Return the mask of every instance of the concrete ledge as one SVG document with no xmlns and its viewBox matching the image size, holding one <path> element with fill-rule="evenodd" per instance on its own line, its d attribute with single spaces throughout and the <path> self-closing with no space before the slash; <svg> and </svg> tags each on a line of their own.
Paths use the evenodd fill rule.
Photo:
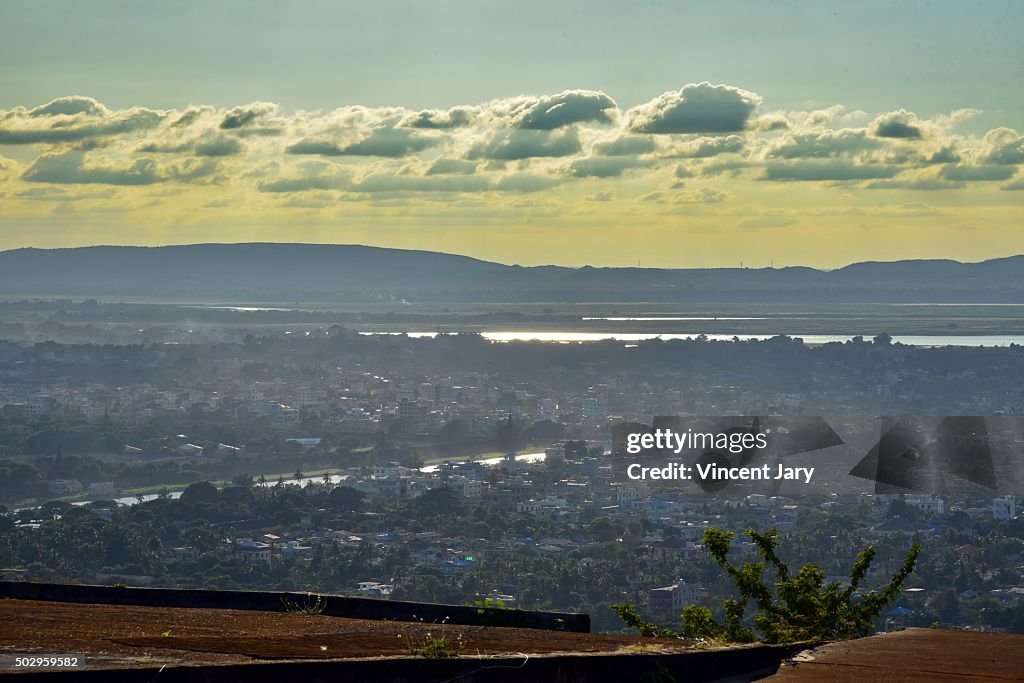
<svg viewBox="0 0 1024 683">
<path fill-rule="evenodd" d="M 554 681 L 565 683 L 621 682 L 646 681 L 657 683 L 674 680 L 692 682 L 753 681 L 775 673 L 783 662 L 807 646 L 751 646 L 670 654 L 566 654 L 483 658 L 467 657 L 448 659 L 406 658 L 285 662 L 199 666 L 170 666 L 159 668 L 68 670 L 56 674 L 63 680 L 86 683 L 137 683 L 155 681 L 166 683 L 212 683 L 229 680 L 243 680 L 249 683 L 278 683 L 282 680 L 300 680 L 304 683 L 335 683 L 339 681 L 358 681 L 368 683 L 407 683 L 411 681 L 433 681 L 451 683 Z M 18 673 L 18 681 L 53 680 L 55 673 Z"/>
<path fill-rule="evenodd" d="M 349 618 L 437 623 L 444 621 L 454 624 L 557 630 L 584 633 L 590 633 L 590 617 L 584 614 L 530 611 L 359 598 L 322 594 L 283 592 L 148 588 L 18 582 L 0 582 L 0 598 L 10 598 L 70 603 L 86 603 L 142 606 L 248 610 L 282 612 L 321 601 L 324 607 L 322 614 Z"/>
</svg>

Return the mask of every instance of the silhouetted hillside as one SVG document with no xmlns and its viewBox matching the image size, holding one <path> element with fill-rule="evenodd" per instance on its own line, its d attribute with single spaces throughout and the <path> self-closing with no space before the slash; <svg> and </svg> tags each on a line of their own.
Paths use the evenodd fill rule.
<svg viewBox="0 0 1024 683">
<path fill-rule="evenodd" d="M 503 265 L 450 254 L 349 245 L 261 244 L 210 244 L 160 247 L 92 247 L 48 250 L 22 249 L 0 252 L 0 297 L 146 298 L 177 300 L 289 302 L 374 301 L 591 301 L 796 302 L 809 301 L 1024 302 L 1024 255 L 974 263 L 938 260 L 856 263 L 830 272 L 806 267 L 739 269 L 570 268 L 555 266 L 527 267 Z"/>
</svg>

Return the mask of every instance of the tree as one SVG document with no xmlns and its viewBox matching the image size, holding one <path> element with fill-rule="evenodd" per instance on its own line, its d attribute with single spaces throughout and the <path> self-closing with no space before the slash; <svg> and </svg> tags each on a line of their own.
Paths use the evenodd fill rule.
<svg viewBox="0 0 1024 683">
<path fill-rule="evenodd" d="M 704 532 L 703 543 L 713 561 L 725 570 L 739 593 L 739 597 L 726 599 L 723 605 L 725 622 L 717 622 L 706 607 L 689 606 L 682 611 L 683 628 L 680 634 L 689 637 L 705 637 L 737 642 L 751 642 L 757 638 L 745 619 L 748 604 L 753 602 L 757 609 L 751 621 L 765 643 L 842 640 L 866 636 L 871 633 L 884 607 L 899 594 L 903 584 L 917 563 L 921 545 L 913 544 L 903 564 L 882 592 L 872 591 L 855 598 L 876 554 L 874 545 L 862 550 L 852 568 L 850 584 L 845 588 L 838 582 L 824 584 L 825 573 L 817 563 L 807 563 L 793 575 L 776 553 L 781 537 L 775 528 L 762 534 L 750 528 L 746 535 L 756 546 L 762 561 L 736 565 L 727 559 L 735 533 L 711 528 Z M 613 606 L 627 625 L 637 627 L 637 619 L 631 605 Z M 775 579 L 772 585 L 766 582 L 764 572 L 770 566 Z"/>
<path fill-rule="evenodd" d="M 180 498 L 181 501 L 190 503 L 211 502 L 217 502 L 219 495 L 217 486 L 207 481 L 201 481 L 191 484 L 182 491 Z"/>
<path fill-rule="evenodd" d="M 328 503 L 332 509 L 339 511 L 354 512 L 363 510 L 363 501 L 365 497 L 364 493 L 351 487 L 342 485 L 334 488 L 328 496 Z"/>
</svg>

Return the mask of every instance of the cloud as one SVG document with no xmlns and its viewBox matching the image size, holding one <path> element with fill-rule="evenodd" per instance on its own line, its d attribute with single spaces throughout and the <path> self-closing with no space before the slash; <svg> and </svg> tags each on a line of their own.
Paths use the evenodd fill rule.
<svg viewBox="0 0 1024 683">
<path fill-rule="evenodd" d="M 7 112 L 0 111 L 0 144 L 53 144 L 77 142 L 93 138 L 111 136 L 142 131 L 158 126 L 165 117 L 166 112 L 139 107 L 113 111 L 92 98 L 76 96 L 59 98 L 39 107 L 29 110 L 21 106 Z"/>
<path fill-rule="evenodd" d="M 595 143 L 592 148 L 592 154 L 599 156 L 629 156 L 650 153 L 656 151 L 656 143 L 650 136 L 632 135 L 624 135 L 612 140 Z"/>
<path fill-rule="evenodd" d="M 516 127 L 529 130 L 552 130 L 573 124 L 586 122 L 613 123 L 617 116 L 618 108 L 616 102 L 603 92 L 583 90 L 569 90 L 556 95 L 542 97 L 525 106 L 515 116 L 513 122 Z"/>
<path fill-rule="evenodd" d="M 679 179 L 684 179 L 694 177 L 694 172 L 682 164 L 678 164 L 674 171 L 674 176 Z"/>
<path fill-rule="evenodd" d="M 470 159 L 518 160 L 536 157 L 562 157 L 574 155 L 582 151 L 578 133 L 574 127 L 561 132 L 554 132 L 531 130 L 498 131 L 485 141 L 474 145 L 466 155 Z"/>
<path fill-rule="evenodd" d="M 960 162 L 962 158 L 951 143 L 937 150 L 924 160 L 930 164 L 943 164 L 956 163 Z"/>
<path fill-rule="evenodd" d="M 960 165 L 946 165 L 941 168 L 939 175 L 943 180 L 966 182 L 998 181 L 1010 179 L 1016 171 L 1012 166 L 998 165 L 972 166 Z"/>
<path fill-rule="evenodd" d="M 879 149 L 882 145 L 880 141 L 868 138 L 864 129 L 848 129 L 826 130 L 794 134 L 787 136 L 767 152 L 769 157 L 788 159 L 813 158 L 818 159 L 849 155 L 871 150 Z"/>
<path fill-rule="evenodd" d="M 257 187 L 260 192 L 271 193 L 284 193 L 305 192 L 315 190 L 330 190 L 347 189 L 352 186 L 351 175 L 347 170 L 332 164 L 317 164 L 304 167 L 298 175 L 285 176 L 258 182 Z"/>
<path fill-rule="evenodd" d="M 220 168 L 220 162 L 212 158 L 205 158 L 201 159 L 186 159 L 176 164 L 169 165 L 166 175 L 170 178 L 183 182 L 210 182 L 212 177 Z"/>
<path fill-rule="evenodd" d="M 759 116 L 748 121 L 747 128 L 754 131 L 767 132 L 790 129 L 792 125 L 788 118 L 782 112 L 773 112 Z"/>
<path fill-rule="evenodd" d="M 468 174 L 476 171 L 478 163 L 459 159 L 437 158 L 427 171 L 425 175 L 454 174 Z"/>
<path fill-rule="evenodd" d="M 395 175 L 386 173 L 370 174 L 351 187 L 351 191 L 370 193 L 403 192 L 479 192 L 491 189 L 491 181 L 483 176 L 473 175 L 442 175 L 428 176 L 406 175 Z"/>
<path fill-rule="evenodd" d="M 923 138 L 922 127 L 915 113 L 901 109 L 884 114 L 875 119 L 871 126 L 872 135 L 882 138 L 913 139 Z"/>
<path fill-rule="evenodd" d="M 765 165 L 762 180 L 787 181 L 829 181 L 862 180 L 894 177 L 901 169 L 896 165 L 860 165 L 845 159 L 815 159 L 786 162 L 772 162 Z"/>
<path fill-rule="evenodd" d="M 863 186 L 867 189 L 876 190 L 904 190 L 927 191 L 938 191 L 959 189 L 965 186 L 963 182 L 949 182 L 935 178 L 914 178 L 912 179 L 903 179 L 881 180 L 871 182 Z"/>
<path fill-rule="evenodd" d="M 584 198 L 586 201 L 599 202 L 608 202 L 613 201 L 614 197 L 613 193 L 606 191 L 602 191 L 589 195 Z"/>
<path fill-rule="evenodd" d="M 112 189 L 73 193 L 64 188 L 47 185 L 28 188 L 19 192 L 14 195 L 20 199 L 34 201 L 57 202 L 70 202 L 94 199 L 108 199 L 116 196 L 116 191 Z"/>
<path fill-rule="evenodd" d="M 679 204 L 712 204 L 724 202 L 729 196 L 726 192 L 710 187 L 703 187 L 692 191 L 680 191 L 676 192 L 656 191 L 648 193 L 640 197 L 640 201 L 662 204 L 674 203 Z"/>
<path fill-rule="evenodd" d="M 727 175 L 733 177 L 737 177 L 745 170 L 752 167 L 753 164 L 749 161 L 737 159 L 729 159 L 731 160 L 717 161 L 706 163 L 699 169 L 702 176 L 709 177 L 719 175 Z M 679 175 L 679 169 L 682 167 L 677 167 L 677 177 L 687 177 Z"/>
<path fill-rule="evenodd" d="M 999 188 L 1004 191 L 1024 191 L 1024 177 L 1021 177 L 1010 183 Z"/>
<path fill-rule="evenodd" d="M 299 155 L 312 154 L 324 156 L 375 156 L 395 158 L 405 156 L 437 144 L 437 139 L 417 134 L 410 130 L 398 128 L 377 128 L 358 141 L 345 145 L 341 145 L 325 139 L 304 139 L 286 148 L 286 153 Z"/>
<path fill-rule="evenodd" d="M 726 200 L 729 195 L 724 191 L 709 187 L 703 187 L 693 191 L 682 192 L 676 195 L 676 201 L 682 203 L 720 203 Z"/>
<path fill-rule="evenodd" d="M 205 156 L 209 157 L 222 156 L 230 156 L 242 153 L 242 145 L 237 139 L 224 136 L 220 136 L 203 141 L 198 141 L 194 148 L 194 153 L 198 156 Z"/>
<path fill-rule="evenodd" d="M 244 149 L 238 138 L 222 135 L 210 135 L 181 142 L 173 143 L 150 142 L 139 147 L 137 151 L 147 153 L 186 153 L 205 157 L 228 156 L 240 154 Z"/>
<path fill-rule="evenodd" d="M 32 117 L 71 116 L 82 114 L 94 116 L 103 116 L 109 113 L 109 109 L 93 98 L 80 96 L 65 96 L 53 100 L 46 104 L 28 111 L 28 115 Z"/>
<path fill-rule="evenodd" d="M 612 157 L 591 157 L 579 159 L 571 163 L 570 174 L 576 177 L 597 177 L 602 178 L 620 176 L 624 171 L 635 168 L 650 166 L 652 162 L 640 159 L 634 156 L 616 156 Z"/>
<path fill-rule="evenodd" d="M 470 125 L 478 114 L 478 109 L 471 107 L 456 107 L 448 110 L 423 110 L 407 116 L 400 121 L 399 126 L 424 129 L 443 130 L 452 129 Z"/>
<path fill-rule="evenodd" d="M 89 184 L 94 183 L 116 185 L 147 185 L 160 182 L 165 179 L 161 174 L 157 165 L 153 160 L 146 158 L 137 159 L 127 166 L 122 167 L 102 164 L 86 164 L 85 152 L 73 151 L 59 154 L 46 154 L 39 157 L 30 165 L 22 175 L 22 179 L 31 182 L 43 182 L 61 184 Z"/>
<path fill-rule="evenodd" d="M 984 150 L 981 161 L 994 164 L 1024 164 L 1024 137 L 1011 128 L 1000 127 L 988 131 L 983 138 Z"/>
<path fill-rule="evenodd" d="M 250 125 L 266 115 L 276 112 L 278 108 L 276 104 L 269 102 L 254 102 L 249 104 L 236 107 L 228 111 L 224 116 L 219 126 L 221 129 L 228 130 L 240 129 Z"/>
<path fill-rule="evenodd" d="M 560 180 L 556 178 L 528 173 L 515 173 L 501 177 L 494 186 L 495 190 L 510 192 L 520 192 L 525 193 L 541 191 L 560 184 Z"/>
<path fill-rule="evenodd" d="M 702 137 L 687 141 L 673 147 L 666 151 L 665 155 L 687 158 L 706 158 L 728 153 L 741 153 L 744 148 L 744 140 L 742 136 L 735 135 Z"/>
<path fill-rule="evenodd" d="M 193 106 L 188 108 L 177 117 L 169 126 L 176 128 L 186 128 L 192 125 L 202 118 L 208 116 L 212 115 L 215 111 L 213 107 L 205 106 Z"/>
<path fill-rule="evenodd" d="M 681 90 L 667 92 L 651 101 L 629 110 L 626 116 L 629 129 L 635 132 L 662 134 L 685 133 L 720 133 L 737 132 L 744 129 L 752 113 L 761 104 L 761 96 L 729 85 L 713 85 L 707 82 L 685 85 Z"/>
</svg>

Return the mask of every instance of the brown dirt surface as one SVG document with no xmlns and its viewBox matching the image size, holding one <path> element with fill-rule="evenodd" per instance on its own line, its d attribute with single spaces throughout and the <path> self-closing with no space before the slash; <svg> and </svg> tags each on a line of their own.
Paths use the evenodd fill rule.
<svg viewBox="0 0 1024 683">
<path fill-rule="evenodd" d="M 518 653 L 676 652 L 690 648 L 686 641 L 510 628 L 352 619 L 320 615 L 217 609 L 173 608 L 69 603 L 0 599 L 0 655 L 85 654 L 90 665 L 124 667 L 182 663 L 238 663 L 273 660 L 358 658 L 409 655 L 411 650 L 443 637 L 466 655 L 489 655 Z"/>
<path fill-rule="evenodd" d="M 989 633 L 939 629 L 908 629 L 904 631 L 856 640 L 829 644 L 810 651 L 782 666 L 778 673 L 767 680 L 780 683 L 819 682 L 823 683 L 902 682 L 983 681 L 993 683 L 1008 681 L 1024 681 L 1024 635 Z"/>
</svg>

